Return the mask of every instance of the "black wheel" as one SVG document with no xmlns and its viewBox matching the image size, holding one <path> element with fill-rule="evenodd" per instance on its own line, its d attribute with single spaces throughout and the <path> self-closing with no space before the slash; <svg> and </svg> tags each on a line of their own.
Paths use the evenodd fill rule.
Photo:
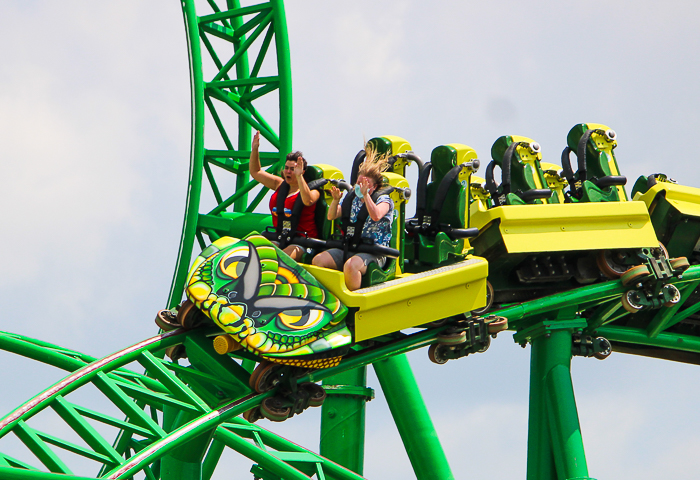
<svg viewBox="0 0 700 480">
<path fill-rule="evenodd" d="M 664 303 L 665 308 L 666 307 L 670 307 L 677 304 L 681 300 L 681 296 L 680 292 L 676 286 L 674 285 L 666 285 L 664 288 L 668 289 L 670 292 L 672 296 L 671 300 L 668 301 Z"/>
<path fill-rule="evenodd" d="M 274 388 L 279 382 L 281 377 L 280 372 L 282 365 L 269 362 L 261 362 L 256 368 L 250 380 L 252 389 L 259 393 L 264 393 Z M 259 372 L 256 374 L 259 369 Z"/>
<path fill-rule="evenodd" d="M 442 345 L 438 344 L 434 344 L 429 347 L 428 354 L 430 361 L 436 364 L 441 365 L 446 363 L 449 359 L 444 356 L 445 349 L 446 347 Z"/>
<path fill-rule="evenodd" d="M 433 328 L 440 327 L 446 324 L 448 320 L 448 318 L 443 318 L 445 319 L 441 319 L 422 325 L 422 327 L 427 328 Z"/>
<path fill-rule="evenodd" d="M 494 295 L 494 290 L 491 284 L 487 280 L 486 285 L 487 289 L 486 300 L 486 305 L 479 309 L 471 311 L 475 315 L 482 315 L 488 311 L 491 307 L 493 303 Z"/>
<path fill-rule="evenodd" d="M 596 260 L 596 263 L 603 274 L 610 279 L 615 279 L 619 277 L 628 270 L 628 266 L 616 261 L 614 252 L 610 250 L 603 250 L 598 253 Z"/>
<path fill-rule="evenodd" d="M 250 423 L 254 423 L 260 419 L 263 418 L 260 407 L 254 407 L 254 408 L 243 413 L 243 418 L 249 422 Z"/>
<path fill-rule="evenodd" d="M 185 300 L 177 311 L 177 321 L 183 328 L 188 329 L 197 328 L 202 322 L 201 316 L 203 315 L 191 300 Z"/>
<path fill-rule="evenodd" d="M 486 351 L 490 346 L 491 341 L 491 337 L 490 336 L 486 336 L 482 346 L 477 351 L 477 353 L 482 353 Z"/>
<path fill-rule="evenodd" d="M 610 343 L 606 338 L 602 337 L 597 337 L 596 341 L 599 345 L 600 351 L 594 353 L 593 355 L 596 359 L 603 360 L 610 356 L 612 352 L 612 347 Z"/>
<path fill-rule="evenodd" d="M 260 409 L 262 416 L 274 422 L 281 422 L 287 419 L 291 413 L 291 407 L 284 407 L 282 401 L 276 397 L 268 397 L 261 404 Z"/>
<path fill-rule="evenodd" d="M 664 258 L 668 259 L 669 257 L 668 251 L 663 243 L 659 242 L 660 258 Z"/>
<path fill-rule="evenodd" d="M 690 264 L 687 258 L 685 257 L 679 257 L 671 260 L 670 259 L 670 264 L 673 269 L 676 270 L 685 271 L 688 267 L 689 269 Z"/>
<path fill-rule="evenodd" d="M 259 376 L 261 370 L 261 366 L 268 363 L 270 363 L 266 361 L 262 361 L 260 364 L 256 365 L 256 366 L 250 376 L 249 381 L 249 385 L 251 389 L 255 390 L 255 386 L 257 381 L 257 377 Z"/>
<path fill-rule="evenodd" d="M 301 385 L 301 387 L 309 393 L 309 407 L 316 407 L 321 406 L 324 402 L 327 395 L 325 389 L 320 385 L 308 382 Z"/>
<path fill-rule="evenodd" d="M 634 290 L 630 290 L 623 295 L 621 299 L 622 306 L 630 313 L 636 313 L 643 309 L 643 305 L 639 301 L 639 293 Z"/>
<path fill-rule="evenodd" d="M 174 362 L 178 360 L 183 358 L 187 358 L 187 355 L 185 347 L 183 344 L 181 344 L 168 347 L 165 351 L 166 355 Z"/>
<path fill-rule="evenodd" d="M 171 331 L 176 329 L 181 328 L 181 326 L 177 319 L 177 313 L 170 310 L 160 310 L 157 314 L 155 320 L 156 325 L 164 331 Z"/>
<path fill-rule="evenodd" d="M 508 326 L 508 319 L 505 317 L 495 316 L 495 318 L 487 324 L 488 332 L 489 334 L 494 335 L 502 331 L 507 330 Z"/>
</svg>

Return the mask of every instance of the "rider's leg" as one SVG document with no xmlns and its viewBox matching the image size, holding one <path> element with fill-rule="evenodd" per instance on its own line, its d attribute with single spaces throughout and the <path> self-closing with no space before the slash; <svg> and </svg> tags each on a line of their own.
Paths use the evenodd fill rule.
<svg viewBox="0 0 700 480">
<path fill-rule="evenodd" d="M 348 289 L 352 291 L 361 288 L 362 275 L 366 272 L 367 268 L 363 259 L 358 256 L 353 256 L 345 263 L 343 271 L 344 271 L 345 282 Z"/>
<path fill-rule="evenodd" d="M 294 260 L 298 262 L 302 260 L 302 257 L 304 252 L 303 248 L 298 245 L 292 244 L 286 247 L 283 251 L 288 255 Z"/>
<path fill-rule="evenodd" d="M 340 270 L 340 265 L 342 265 L 343 251 L 339 249 L 331 249 L 320 253 L 313 257 L 312 262 L 313 265 L 326 268 Z"/>
</svg>

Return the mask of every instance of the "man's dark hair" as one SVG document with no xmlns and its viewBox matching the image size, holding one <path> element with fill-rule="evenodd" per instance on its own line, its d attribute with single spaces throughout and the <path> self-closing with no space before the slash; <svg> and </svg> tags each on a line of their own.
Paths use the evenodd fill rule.
<svg viewBox="0 0 700 480">
<path fill-rule="evenodd" d="M 292 161 L 296 162 L 300 157 L 302 159 L 304 171 L 305 170 L 307 169 L 307 162 L 305 158 L 303 157 L 303 153 L 300 151 L 294 151 L 296 152 L 289 153 L 286 157 L 286 161 Z"/>
</svg>

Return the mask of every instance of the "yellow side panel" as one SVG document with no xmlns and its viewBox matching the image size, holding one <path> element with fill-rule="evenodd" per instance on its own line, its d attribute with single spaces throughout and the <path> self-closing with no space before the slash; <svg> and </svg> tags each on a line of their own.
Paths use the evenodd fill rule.
<svg viewBox="0 0 700 480">
<path fill-rule="evenodd" d="M 450 316 L 464 313 L 486 305 L 486 280 L 488 273 L 488 261 L 479 257 L 472 257 L 466 261 L 414 275 L 407 274 L 386 283 L 351 292 L 345 286 L 342 272 L 308 265 L 303 266 L 346 305 L 350 307 L 359 307 L 355 319 L 355 340 L 359 341 L 417 326 Z"/>
<path fill-rule="evenodd" d="M 487 225 L 500 219 L 499 229 L 508 252 L 513 253 L 587 250 L 626 248 L 655 247 L 658 243 L 645 203 L 640 202 L 608 202 L 604 203 L 589 203 L 503 206 L 485 210 L 472 209 L 471 226 L 482 229 Z"/>
<path fill-rule="evenodd" d="M 355 331 L 356 341 L 360 341 L 391 333 L 473 310 L 485 305 L 486 291 L 486 278 L 479 281 L 453 287 L 428 295 L 424 295 L 405 301 L 392 303 L 366 312 L 359 311 L 356 316 Z"/>
<path fill-rule="evenodd" d="M 659 192 L 666 191 L 665 195 L 666 201 L 684 215 L 700 217 L 700 189 L 693 187 L 689 187 L 666 182 L 659 182 L 642 195 L 636 193 L 634 200 L 639 200 L 645 203 L 647 207 L 651 207 L 652 202 Z"/>
</svg>

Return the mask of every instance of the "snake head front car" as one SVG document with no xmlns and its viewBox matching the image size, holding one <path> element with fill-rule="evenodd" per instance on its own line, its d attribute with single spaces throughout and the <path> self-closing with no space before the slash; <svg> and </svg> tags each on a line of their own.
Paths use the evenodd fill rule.
<svg viewBox="0 0 700 480">
<path fill-rule="evenodd" d="M 351 343 L 351 334 L 343 321 L 348 309 L 309 273 L 260 235 L 251 235 L 242 240 L 224 237 L 214 242 L 197 257 L 189 272 L 186 295 L 199 309 L 249 351 L 269 358 L 306 356 L 327 351 Z"/>
</svg>

